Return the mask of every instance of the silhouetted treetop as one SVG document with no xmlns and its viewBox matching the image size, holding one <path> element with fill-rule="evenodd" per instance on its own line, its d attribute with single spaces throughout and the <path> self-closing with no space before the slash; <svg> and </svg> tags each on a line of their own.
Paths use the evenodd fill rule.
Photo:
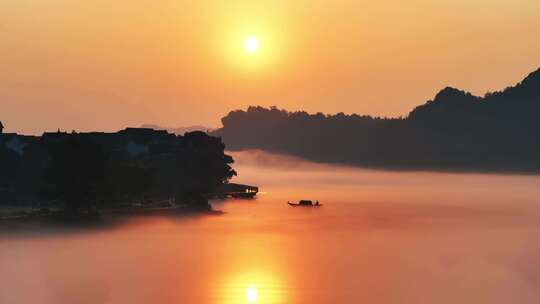
<svg viewBox="0 0 540 304">
<path fill-rule="evenodd" d="M 480 105 L 481 98 L 474 96 L 470 93 L 450 87 L 446 87 L 437 94 L 434 99 L 429 101 L 425 104 L 417 107 L 409 113 L 409 119 L 414 120 L 437 120 L 449 118 L 452 119 L 460 119 L 472 113 L 475 113 Z"/>
</svg>

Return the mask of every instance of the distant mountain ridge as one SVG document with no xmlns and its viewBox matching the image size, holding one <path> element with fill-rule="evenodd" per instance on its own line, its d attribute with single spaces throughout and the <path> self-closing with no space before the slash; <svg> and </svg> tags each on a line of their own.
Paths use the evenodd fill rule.
<svg viewBox="0 0 540 304">
<path fill-rule="evenodd" d="M 380 168 L 441 170 L 534 172 L 540 172 L 540 68 L 530 74 L 519 83 L 500 91 L 489 93 L 482 97 L 451 87 L 444 88 L 433 99 L 415 108 L 404 118 L 376 118 L 368 116 L 338 114 L 334 115 L 310 114 L 303 112 L 289 112 L 275 108 L 250 107 L 245 111 L 239 110 L 231 112 L 222 119 L 223 128 L 211 133 L 223 138 L 229 149 L 261 149 L 295 155 L 317 161 L 341 163 Z"/>
<path fill-rule="evenodd" d="M 415 108 L 409 115 L 409 118 L 414 120 L 421 119 L 438 119 L 451 114 L 461 114 L 467 116 L 471 116 L 483 114 L 504 120 L 508 118 L 507 114 L 516 115 L 516 114 L 529 116 L 531 110 L 536 111 L 540 110 L 540 68 L 534 72 L 528 75 L 523 81 L 512 87 L 509 87 L 504 90 L 491 93 L 487 93 L 484 97 L 478 97 L 464 91 L 454 88 L 448 87 L 440 91 L 433 100 Z"/>
</svg>

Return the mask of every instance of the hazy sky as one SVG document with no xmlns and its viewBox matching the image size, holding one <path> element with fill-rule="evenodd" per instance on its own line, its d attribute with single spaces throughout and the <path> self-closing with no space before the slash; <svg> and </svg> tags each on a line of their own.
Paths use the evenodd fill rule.
<svg viewBox="0 0 540 304">
<path fill-rule="evenodd" d="M 540 0 L 437 0 L 321 1 L 311 0 L 255 1 L 91 0 L 0 0 L 0 118 L 9 131 L 36 133 L 59 128 L 69 130 L 112 130 L 148 123 L 175 126 L 198 124 L 214 127 L 221 125 L 219 119 L 229 111 L 251 105 L 275 105 L 292 110 L 333 113 L 340 112 L 392 116 L 406 115 L 413 107 L 429 99 L 444 86 L 454 86 L 480 94 L 513 84 L 540 66 Z M 256 54 L 246 54 L 241 45 L 247 36 L 256 36 L 261 46 Z"/>
</svg>

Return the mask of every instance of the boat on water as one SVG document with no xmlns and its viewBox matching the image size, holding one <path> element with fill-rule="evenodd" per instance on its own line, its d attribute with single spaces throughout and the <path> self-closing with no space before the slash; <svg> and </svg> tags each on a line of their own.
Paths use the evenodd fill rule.
<svg viewBox="0 0 540 304">
<path fill-rule="evenodd" d="M 319 201 L 314 202 L 310 200 L 301 200 L 297 203 L 286 202 L 288 203 L 288 205 L 296 207 L 298 206 L 301 207 L 318 207 L 323 205 L 318 202 Z"/>
</svg>

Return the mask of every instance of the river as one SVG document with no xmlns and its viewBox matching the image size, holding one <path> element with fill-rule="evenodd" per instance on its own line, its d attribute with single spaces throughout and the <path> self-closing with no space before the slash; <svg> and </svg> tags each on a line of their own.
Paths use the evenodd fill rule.
<svg viewBox="0 0 540 304">
<path fill-rule="evenodd" d="M 211 304 L 254 303 L 381 303 L 540 303 L 540 177 L 534 176 L 379 171 L 333 165 L 316 164 L 299 159 L 253 151 L 233 153 L 239 175 L 234 181 L 258 185 L 262 190 L 255 200 L 213 201 L 213 207 L 224 212 L 212 215 L 135 217 L 98 228 L 34 228 L 28 231 L 4 232 L 0 235 L 0 303 L 12 304 L 183 303 Z M 325 205 L 318 208 L 290 207 L 285 203 L 303 198 L 317 200 Z"/>
</svg>

